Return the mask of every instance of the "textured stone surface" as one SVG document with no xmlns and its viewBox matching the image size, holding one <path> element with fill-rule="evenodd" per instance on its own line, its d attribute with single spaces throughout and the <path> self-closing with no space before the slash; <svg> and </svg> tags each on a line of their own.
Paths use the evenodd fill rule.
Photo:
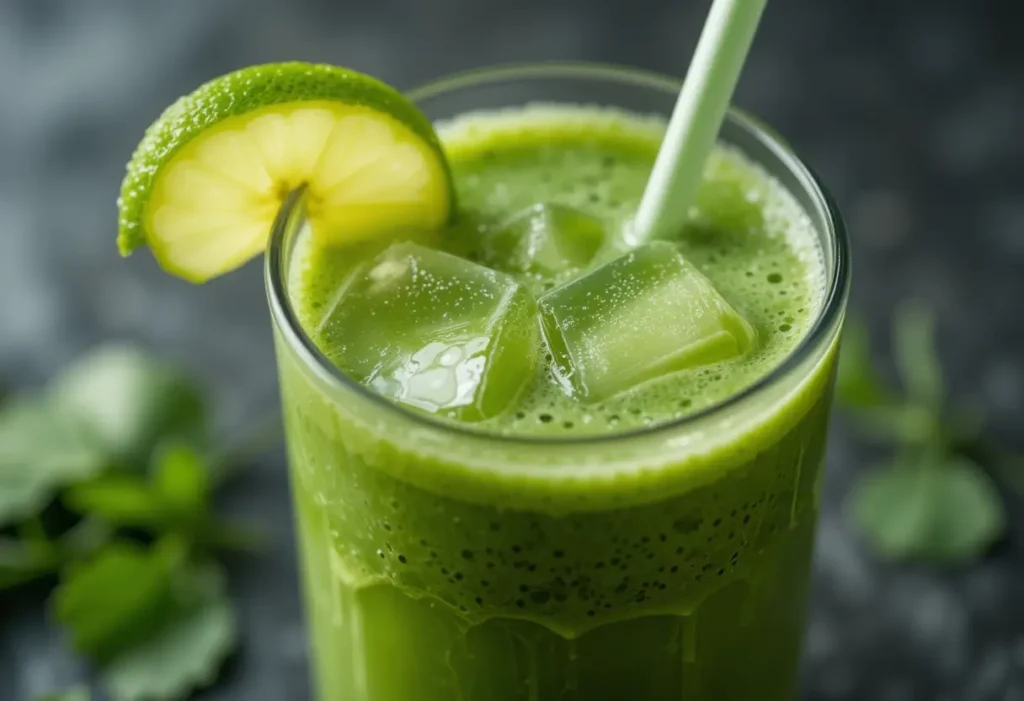
<svg viewBox="0 0 1024 701">
<path fill-rule="evenodd" d="M 459 69 L 512 60 L 577 59 L 619 62 L 677 74 L 684 66 L 707 3 L 660 0 L 525 0 L 516 4 L 459 0 L 350 2 L 247 0 L 140 2 L 136 0 L 2 0 L 0 9 L 0 271 L 0 376 L 29 387 L 90 345 L 110 337 L 137 339 L 184 361 L 216 389 L 227 428 L 271 413 L 277 401 L 270 334 L 258 265 L 200 290 L 164 276 L 145 254 L 123 262 L 114 253 L 115 198 L 124 162 L 146 125 L 176 95 L 215 75 L 245 64 L 287 59 L 328 61 L 352 66 L 404 87 Z M 889 0 L 791 0 L 771 4 L 737 100 L 782 131 L 830 185 L 846 214 L 855 250 L 855 303 L 880 331 L 897 297 L 919 295 L 941 312 L 943 349 L 955 392 L 982 394 L 1004 439 L 1022 446 L 1018 417 L 1024 408 L 1024 338 L 1019 323 L 1024 263 L 1024 144 L 1019 127 L 1024 108 L 1024 55 L 1018 38 L 1024 10 L 1012 0 Z M 815 602 L 807 640 L 804 699 L 819 701 L 1019 701 L 1024 696 L 1024 508 L 1013 497 L 1013 537 L 975 568 L 942 572 L 880 564 L 862 549 L 843 519 L 839 505 L 853 478 L 873 456 L 851 440 L 840 416 L 830 451 L 829 479 L 815 571 Z M 307 698 L 306 667 L 283 456 L 277 451 L 227 496 L 232 509 L 268 524 L 276 547 L 265 557 L 234 565 L 232 582 L 243 608 L 244 648 L 223 682 L 201 698 L 222 701 L 272 701 Z M 38 592 L 30 590 L 0 601 L 0 701 L 29 701 L 39 692 L 66 685 L 84 673 L 46 621 Z"/>
</svg>

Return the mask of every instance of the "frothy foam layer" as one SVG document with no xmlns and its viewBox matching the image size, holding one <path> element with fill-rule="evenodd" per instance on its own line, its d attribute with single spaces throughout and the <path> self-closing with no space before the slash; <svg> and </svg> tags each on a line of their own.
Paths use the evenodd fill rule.
<svg viewBox="0 0 1024 701">
<path fill-rule="evenodd" d="M 784 360 L 807 333 L 821 306 L 825 279 L 820 242 L 807 215 L 781 184 L 735 149 L 722 145 L 712 155 L 686 227 L 675 239 L 683 254 L 757 331 L 757 343 L 750 352 L 728 360 L 674 373 L 596 404 L 581 404 L 567 390 L 543 344 L 537 374 L 515 407 L 476 426 L 499 433 L 556 436 L 589 435 L 630 430 L 678 419 L 724 400 L 763 377 Z M 623 234 L 642 194 L 665 124 L 661 120 L 608 109 L 537 104 L 523 109 L 469 114 L 438 126 L 452 165 L 459 198 L 460 222 L 442 237 L 441 247 L 471 260 L 487 262 L 486 234 L 540 202 L 571 208 L 606 223 L 609 239 L 594 261 L 595 266 L 624 252 Z M 354 263 L 362 259 L 358 250 L 313 250 L 307 247 L 297 258 L 307 272 L 293 277 L 305 327 L 317 329 L 320 310 L 344 283 Z M 513 273 L 536 297 L 586 272 L 570 269 L 547 277 L 527 272 Z"/>
</svg>

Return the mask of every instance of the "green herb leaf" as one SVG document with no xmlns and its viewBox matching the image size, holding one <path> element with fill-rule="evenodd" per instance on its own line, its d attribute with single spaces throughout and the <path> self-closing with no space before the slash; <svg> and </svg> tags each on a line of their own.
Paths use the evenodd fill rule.
<svg viewBox="0 0 1024 701">
<path fill-rule="evenodd" d="M 113 701 L 173 701 L 186 698 L 191 691 L 210 685 L 214 682 L 223 663 L 233 650 L 237 641 L 235 614 L 225 596 L 218 596 L 195 608 L 148 640 L 118 656 L 104 669 L 103 678 Z"/>
<path fill-rule="evenodd" d="M 199 563 L 195 558 L 217 548 L 254 548 L 253 533 L 214 516 L 209 499 L 218 476 L 206 457 L 192 446 L 205 444 L 203 402 L 195 383 L 130 346 L 108 346 L 92 353 L 53 381 L 44 398 L 15 401 L 0 408 L 0 528 L 12 523 L 17 537 L 0 537 L 0 591 L 47 574 L 61 572 L 61 581 L 52 598 L 53 617 L 65 630 L 74 648 L 99 665 L 112 701 L 177 701 L 213 681 L 237 640 L 235 615 L 225 594 L 223 573 L 212 563 Z M 45 526 L 38 514 L 56 497 L 83 517 L 76 522 Z M 152 545 L 111 540 L 122 527 L 145 530 L 159 539 Z M 46 697 L 50 701 L 88 701 L 88 690 L 79 688 Z M 147 476 L 124 470 L 148 471 Z"/>
<path fill-rule="evenodd" d="M 84 687 L 77 687 L 64 691 L 45 695 L 35 700 L 37 701 L 90 701 L 90 692 Z"/>
<path fill-rule="evenodd" d="M 207 466 L 198 452 L 186 443 L 176 442 L 167 446 L 159 453 L 155 462 L 154 475 L 154 488 L 168 509 L 182 516 L 193 519 L 204 514 L 207 508 L 210 488 L 210 474 Z"/>
<path fill-rule="evenodd" d="M 198 387 L 184 375 L 132 346 L 111 345 L 97 349 L 70 367 L 52 383 L 50 392 L 55 404 L 81 417 L 101 441 L 108 453 L 126 465 L 146 465 L 156 444 L 172 437 L 183 437 L 193 440 L 203 441 L 204 402 Z"/>
<path fill-rule="evenodd" d="M 51 573 L 59 566 L 61 559 L 55 547 L 49 543 L 19 540 L 12 538 L 0 538 L 0 591 L 15 587 Z"/>
<path fill-rule="evenodd" d="M 22 399 L 9 404 L 0 413 L 0 526 L 35 515 L 45 507 L 63 486 L 89 478 L 98 473 L 107 465 L 104 452 L 76 418 L 63 411 L 55 410 L 41 401 Z"/>
<path fill-rule="evenodd" d="M 55 545 L 59 550 L 64 564 L 80 563 L 90 559 L 110 543 L 115 533 L 111 526 L 99 519 L 87 517 L 80 520 L 73 526 L 62 534 Z"/>
<path fill-rule="evenodd" d="M 19 537 L 0 537 L 0 590 L 11 588 L 44 576 L 56 573 L 68 564 L 88 559 L 108 542 L 111 536 L 110 528 L 93 519 L 82 519 L 55 539 L 51 540 L 36 520 L 29 520 L 18 528 Z"/>
<path fill-rule="evenodd" d="M 888 469 L 876 470 L 864 476 L 852 494 L 849 506 L 856 524 L 871 544 L 884 555 L 895 558 L 911 558 L 942 564 L 953 564 L 981 555 L 1000 537 L 1005 525 L 1003 505 L 987 474 L 975 464 L 960 458 L 945 461 L 910 460 L 898 463 Z"/>
<path fill-rule="evenodd" d="M 918 303 L 908 302 L 898 306 L 894 322 L 894 347 L 896 363 L 909 398 L 913 402 L 923 406 L 939 408 L 943 398 L 943 374 L 935 343 L 935 322 L 933 314 Z"/>
<path fill-rule="evenodd" d="M 96 661 L 103 662 L 144 641 L 180 613 L 181 604 L 174 585 L 176 575 L 184 565 L 182 548 L 175 542 L 165 540 L 150 548 L 128 543 L 111 543 L 91 560 L 70 568 L 54 595 L 54 618 L 67 629 L 75 649 Z"/>
<path fill-rule="evenodd" d="M 73 485 L 64 492 L 63 501 L 72 509 L 80 513 L 96 517 L 112 525 L 119 526 L 149 528 L 166 525 L 166 514 L 163 504 L 149 483 L 139 476 L 127 474 L 109 474 L 81 484 Z"/>
<path fill-rule="evenodd" d="M 101 664 L 106 685 L 114 701 L 169 701 L 185 698 L 189 692 L 212 682 L 224 660 L 234 648 L 237 636 L 234 612 L 225 596 L 222 571 L 212 565 L 196 566 L 184 559 L 182 549 L 174 542 L 164 540 L 151 549 L 124 543 L 110 545 L 93 560 L 74 570 L 67 583 L 58 589 L 55 599 L 56 617 L 70 632 L 75 648 Z"/>
<path fill-rule="evenodd" d="M 210 485 L 210 476 L 206 466 L 199 454 L 186 443 L 172 442 L 166 448 L 157 453 L 150 481 L 139 475 L 119 473 L 104 475 L 88 482 L 72 486 L 65 492 L 64 501 L 75 511 L 100 518 L 113 525 L 142 528 L 150 530 L 187 530 L 197 522 L 206 519 Z"/>
<path fill-rule="evenodd" d="M 838 400 L 854 408 L 872 407 L 882 405 L 892 401 L 892 395 L 872 361 L 869 336 L 867 326 L 860 320 L 848 317 L 845 322 L 837 372 L 836 391 Z"/>
</svg>

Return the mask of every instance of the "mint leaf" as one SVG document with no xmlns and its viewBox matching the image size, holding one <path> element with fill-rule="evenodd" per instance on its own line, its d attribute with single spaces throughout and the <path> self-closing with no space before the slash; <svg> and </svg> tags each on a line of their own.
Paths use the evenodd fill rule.
<svg viewBox="0 0 1024 701">
<path fill-rule="evenodd" d="M 53 499 L 57 491 L 66 485 L 86 479 L 100 472 L 106 465 L 105 453 L 76 418 L 63 411 L 55 410 L 41 401 L 21 399 L 7 405 L 0 412 L 0 526 L 27 518 L 38 513 Z"/>
<path fill-rule="evenodd" d="M 118 656 L 103 670 L 103 678 L 113 701 L 173 701 L 186 698 L 193 690 L 207 686 L 214 682 L 223 663 L 233 650 L 237 641 L 235 614 L 226 598 L 220 595 L 210 599 L 187 613 L 149 639 Z"/>
<path fill-rule="evenodd" d="M 54 618 L 67 629 L 76 650 L 97 661 L 103 662 L 145 640 L 180 612 L 180 603 L 174 588 L 175 575 L 183 565 L 182 549 L 174 542 L 164 541 L 150 548 L 128 543 L 111 543 L 92 559 L 69 569 L 55 593 L 53 601 Z"/>
<path fill-rule="evenodd" d="M 943 398 L 943 374 L 935 343 L 935 322 L 933 314 L 918 303 L 906 302 L 897 308 L 894 324 L 894 349 L 897 366 L 909 399 L 913 402 L 923 406 L 938 408 Z"/>
<path fill-rule="evenodd" d="M 70 508 L 82 514 L 94 516 L 112 525 L 132 527 L 155 527 L 165 525 L 166 514 L 162 503 L 148 482 L 136 475 L 124 474 L 109 474 L 84 483 L 71 486 L 64 493 L 63 500 Z"/>
<path fill-rule="evenodd" d="M 167 508 L 180 515 L 191 518 L 201 516 L 207 509 L 210 487 L 210 474 L 207 466 L 197 451 L 187 444 L 179 442 L 168 445 L 158 454 L 155 464 L 153 479 L 155 489 Z"/>
<path fill-rule="evenodd" d="M 853 407 L 869 407 L 881 405 L 892 400 L 891 394 L 872 361 L 868 329 L 862 321 L 847 317 L 844 326 L 837 371 L 836 390 L 838 400 Z"/>
<path fill-rule="evenodd" d="M 942 564 L 953 564 L 981 555 L 998 539 L 1005 525 L 1004 509 L 994 486 L 985 472 L 975 464 L 961 458 L 951 458 L 946 461 L 932 462 L 922 459 L 899 462 L 888 469 L 875 470 L 864 476 L 851 494 L 850 510 L 856 525 L 871 544 L 885 556 L 896 558 L 911 558 Z"/>
<path fill-rule="evenodd" d="M 76 688 L 39 697 L 36 701 L 90 701 L 90 695 L 88 689 L 81 687 Z"/>
<path fill-rule="evenodd" d="M 150 453 L 159 442 L 178 435 L 197 441 L 203 439 L 204 404 L 202 395 L 196 384 L 176 370 L 156 360 L 139 349 L 129 345 L 108 345 L 95 350 L 74 364 L 52 382 L 49 392 L 55 405 L 82 417 L 110 455 L 128 466 L 148 464 Z"/>
</svg>

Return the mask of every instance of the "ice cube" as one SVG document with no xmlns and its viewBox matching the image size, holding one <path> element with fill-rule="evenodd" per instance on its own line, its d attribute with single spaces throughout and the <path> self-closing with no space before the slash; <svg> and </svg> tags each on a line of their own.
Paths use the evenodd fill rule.
<svg viewBox="0 0 1024 701">
<path fill-rule="evenodd" d="M 598 219 L 578 210 L 562 205 L 539 203 L 521 212 L 485 234 L 483 249 L 485 261 L 491 266 L 511 272 L 552 276 L 569 269 L 582 269 L 588 265 L 604 242 L 606 232 L 605 225 Z"/>
<path fill-rule="evenodd" d="M 479 421 L 505 411 L 533 376 L 539 344 L 536 304 L 523 287 L 509 276 L 452 255 L 409 243 L 393 244 L 373 260 L 357 269 L 340 289 L 319 328 L 318 339 L 333 362 L 363 383 L 395 401 L 465 421 Z"/>
<path fill-rule="evenodd" d="M 727 359 L 750 350 L 755 340 L 755 330 L 716 290 L 710 281 L 681 255 L 676 245 L 666 242 L 655 242 L 643 246 L 542 297 L 539 302 L 545 336 L 560 373 L 580 400 L 594 402 L 613 396 L 659 376 Z"/>
</svg>

